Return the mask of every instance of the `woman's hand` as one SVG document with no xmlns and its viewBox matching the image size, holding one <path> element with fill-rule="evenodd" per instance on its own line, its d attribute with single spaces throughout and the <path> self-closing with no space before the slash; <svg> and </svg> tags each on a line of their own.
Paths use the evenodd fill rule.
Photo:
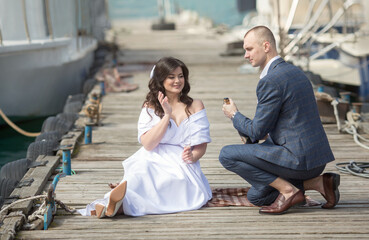
<svg viewBox="0 0 369 240">
<path fill-rule="evenodd" d="M 168 101 L 168 99 L 166 95 L 164 98 L 164 94 L 160 91 L 159 90 L 158 97 L 159 103 L 160 103 L 163 109 L 164 113 L 165 114 L 171 116 L 172 112 L 172 109 Z"/>
<path fill-rule="evenodd" d="M 185 147 L 184 148 L 184 149 L 182 153 L 182 158 L 184 162 L 188 164 L 193 163 L 194 160 L 192 152 L 191 146 L 187 146 Z"/>
</svg>

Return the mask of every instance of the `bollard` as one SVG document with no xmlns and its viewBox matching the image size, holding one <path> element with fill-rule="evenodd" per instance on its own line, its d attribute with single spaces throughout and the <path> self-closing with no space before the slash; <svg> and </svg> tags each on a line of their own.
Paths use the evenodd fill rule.
<svg viewBox="0 0 369 240">
<path fill-rule="evenodd" d="M 95 93 L 94 92 L 91 96 L 91 97 L 93 101 L 97 101 L 98 99 L 98 95 Z"/>
<path fill-rule="evenodd" d="M 47 230 L 53 219 L 53 215 L 56 213 L 55 196 L 55 190 L 58 182 L 60 178 L 65 176 L 65 174 L 63 173 L 59 173 L 54 177 L 53 181 L 48 190 L 46 201 L 47 205 L 46 210 L 44 214 L 44 230 Z"/>
<path fill-rule="evenodd" d="M 84 138 L 85 140 L 85 144 L 91 144 L 92 140 L 92 126 L 95 125 L 93 122 L 86 122 L 85 125 L 85 136 L 84 134 L 85 138 Z"/>
<path fill-rule="evenodd" d="M 67 175 L 71 175 L 71 150 L 73 147 L 73 145 L 69 144 L 71 145 L 64 145 L 60 146 L 61 151 L 62 149 L 63 173 Z"/>
<path fill-rule="evenodd" d="M 101 95 L 104 96 L 105 94 L 105 82 L 104 81 L 100 81 Z"/>
</svg>

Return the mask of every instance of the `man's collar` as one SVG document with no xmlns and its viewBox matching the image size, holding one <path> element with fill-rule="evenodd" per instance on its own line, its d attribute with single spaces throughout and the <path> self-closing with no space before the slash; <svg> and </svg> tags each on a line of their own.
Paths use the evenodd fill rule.
<svg viewBox="0 0 369 240">
<path fill-rule="evenodd" d="M 261 79 L 267 75 L 269 69 L 271 64 L 276 60 L 280 58 L 280 56 L 278 55 L 276 56 L 269 60 L 269 61 L 262 71 L 260 75 L 260 79 Z"/>
</svg>

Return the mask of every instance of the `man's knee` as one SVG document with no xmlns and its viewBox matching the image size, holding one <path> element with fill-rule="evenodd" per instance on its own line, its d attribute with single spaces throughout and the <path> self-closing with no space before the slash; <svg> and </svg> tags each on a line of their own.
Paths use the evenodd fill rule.
<svg viewBox="0 0 369 240">
<path fill-rule="evenodd" d="M 228 169 L 233 167 L 234 165 L 235 167 L 235 161 L 232 157 L 232 152 L 233 152 L 230 145 L 223 147 L 220 152 L 219 156 L 219 160 L 221 164 L 222 164 L 224 168 Z"/>
</svg>

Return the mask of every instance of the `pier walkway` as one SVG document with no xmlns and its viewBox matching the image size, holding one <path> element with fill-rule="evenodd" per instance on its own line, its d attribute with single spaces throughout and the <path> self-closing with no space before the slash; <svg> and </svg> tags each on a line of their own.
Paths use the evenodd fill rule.
<svg viewBox="0 0 369 240">
<path fill-rule="evenodd" d="M 190 69 L 191 97 L 203 99 L 211 125 L 210 130 L 212 140 L 204 157 L 200 160 L 202 168 L 212 187 L 245 187 L 249 186 L 244 180 L 223 168 L 218 160 L 219 151 L 224 145 L 240 143 L 240 139 L 229 120 L 225 118 L 221 109 L 223 97 L 230 97 L 235 101 L 241 112 L 252 118 L 256 105 L 255 91 L 258 80 L 258 74 L 241 74 L 237 68 L 246 62 L 241 56 L 221 57 L 220 53 L 225 51 L 225 43 L 221 41 L 221 36 L 210 31 L 204 32 L 195 26 L 190 27 L 177 25 L 178 29 L 174 31 L 150 31 L 150 22 L 126 21 L 114 26 L 121 51 L 118 56 L 127 71 L 134 71 L 133 81 L 139 84 L 139 89 L 129 93 L 107 93 L 102 100 L 101 126 L 93 127 L 92 144 L 85 145 L 82 140 L 79 147 L 72 157 L 72 168 L 77 174 L 61 178 L 56 189 L 56 197 L 69 206 L 79 209 L 94 200 L 101 197 L 109 190 L 108 183 L 119 181 L 124 174 L 121 162 L 141 148 L 137 140 L 137 122 L 143 100 L 147 91 L 148 76 L 153 63 L 163 56 L 174 56 L 184 61 Z M 368 179 L 341 174 L 341 199 L 336 209 L 324 210 L 319 207 L 301 208 L 293 208 L 286 214 L 277 216 L 259 215 L 258 208 L 248 207 L 207 207 L 199 210 L 172 214 L 137 217 L 117 216 L 113 218 L 98 219 L 94 217 L 84 217 L 77 214 L 72 215 L 59 210 L 48 230 L 18 231 L 16 239 L 369 239 L 369 184 Z M 335 163 L 340 162 L 355 161 L 360 162 L 369 160 L 369 152 L 354 143 L 352 136 L 338 133 L 336 125 L 324 125 L 335 156 L 337 160 L 329 164 L 325 171 L 338 172 L 335 167 Z M 307 192 L 312 198 L 324 202 L 323 198 L 317 192 Z"/>
</svg>

